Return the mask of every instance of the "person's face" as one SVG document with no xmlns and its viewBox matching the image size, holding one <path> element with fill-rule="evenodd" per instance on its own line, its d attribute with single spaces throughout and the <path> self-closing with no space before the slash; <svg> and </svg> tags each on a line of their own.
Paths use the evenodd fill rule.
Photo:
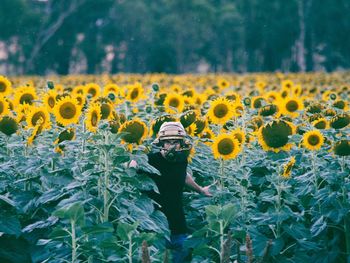
<svg viewBox="0 0 350 263">
<path fill-rule="evenodd" d="M 181 142 L 180 140 L 176 139 L 165 139 L 167 140 L 163 140 L 164 147 L 165 149 L 169 149 L 173 147 L 175 147 L 176 150 L 180 150 Z"/>
</svg>

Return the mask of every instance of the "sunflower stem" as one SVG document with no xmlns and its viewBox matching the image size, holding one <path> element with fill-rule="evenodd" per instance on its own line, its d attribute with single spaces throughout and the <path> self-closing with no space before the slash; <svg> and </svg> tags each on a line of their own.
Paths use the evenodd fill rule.
<svg viewBox="0 0 350 263">
<path fill-rule="evenodd" d="M 77 253 L 76 236 L 75 221 L 73 220 L 71 220 L 71 231 L 72 247 L 72 263 L 75 263 L 76 261 Z"/>
<path fill-rule="evenodd" d="M 104 150 L 104 171 L 105 169 L 104 176 L 104 199 L 103 197 L 104 203 L 104 213 L 103 222 L 107 222 L 109 217 L 109 204 L 108 206 L 109 198 L 108 192 L 109 184 L 109 167 L 108 156 L 108 152 L 105 148 Z M 109 134 L 105 133 L 105 145 L 108 145 L 108 135 Z"/>
<path fill-rule="evenodd" d="M 344 172 L 345 170 L 345 156 L 342 156 L 340 164 L 341 164 L 341 171 Z"/>
<path fill-rule="evenodd" d="M 312 151 L 312 163 L 313 175 L 314 179 L 315 191 L 319 190 L 318 189 L 317 177 L 316 170 L 316 158 L 315 151 Z"/>
<path fill-rule="evenodd" d="M 84 156 L 85 148 L 85 138 L 86 126 L 84 120 L 82 126 L 83 124 L 83 133 L 82 144 L 81 148 L 82 146 L 82 157 Z"/>
<path fill-rule="evenodd" d="M 220 158 L 220 188 L 221 196 L 220 200 L 221 202 L 221 206 L 223 203 L 223 198 L 224 182 L 224 159 Z"/>
</svg>

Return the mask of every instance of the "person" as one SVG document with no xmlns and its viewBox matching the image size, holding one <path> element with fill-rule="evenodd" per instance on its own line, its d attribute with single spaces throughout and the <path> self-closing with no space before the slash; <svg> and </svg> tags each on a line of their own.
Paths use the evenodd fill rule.
<svg viewBox="0 0 350 263">
<path fill-rule="evenodd" d="M 152 191 L 146 191 L 146 194 L 160 205 L 160 209 L 166 216 L 171 233 L 170 240 L 166 240 L 166 247 L 171 249 L 173 263 L 185 262 L 186 258 L 190 257 L 189 250 L 184 247 L 184 242 L 187 238 L 189 233 L 186 223 L 182 201 L 183 195 L 183 189 L 185 185 L 189 186 L 193 190 L 206 196 L 212 196 L 209 189 L 210 185 L 203 187 L 199 186 L 194 180 L 191 174 L 187 169 L 188 163 L 187 159 L 192 146 L 191 142 L 184 128 L 180 122 L 164 122 L 161 126 L 156 139 L 153 144 L 157 150 L 153 151 L 148 154 L 148 163 L 157 169 L 161 175 L 152 174 L 148 174 L 154 181 L 158 187 L 159 193 Z M 138 168 L 137 162 L 133 160 L 129 163 L 129 167 Z"/>
</svg>

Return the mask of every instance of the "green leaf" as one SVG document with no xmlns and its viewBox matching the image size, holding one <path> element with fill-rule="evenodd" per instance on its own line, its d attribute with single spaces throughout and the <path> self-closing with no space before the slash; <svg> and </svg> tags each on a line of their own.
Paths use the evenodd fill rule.
<svg viewBox="0 0 350 263">
<path fill-rule="evenodd" d="M 230 224 L 232 220 L 235 216 L 237 214 L 238 210 L 237 206 L 234 204 L 228 204 L 224 206 L 223 205 L 222 212 L 222 218 L 224 221 L 224 225 L 226 226 Z"/>
<path fill-rule="evenodd" d="M 326 229 L 327 225 L 327 222 L 325 221 L 323 216 L 322 216 L 317 220 L 316 220 L 314 224 L 311 227 L 310 231 L 312 236 L 314 237 L 319 235 L 322 231 Z"/>
<path fill-rule="evenodd" d="M 135 231 L 138 225 L 138 223 L 136 222 L 133 224 L 132 225 L 127 223 L 121 222 L 118 223 L 117 231 L 117 235 L 124 241 L 128 241 L 129 239 L 129 235 L 131 235 L 133 231 Z"/>
<path fill-rule="evenodd" d="M 14 201 L 3 195 L 0 195 L 0 200 L 4 201 L 4 202 L 13 207 L 16 207 L 16 203 Z"/>
<path fill-rule="evenodd" d="M 18 236 L 17 237 L 21 235 L 21 225 L 17 217 L 16 216 L 12 216 L 1 214 L 0 215 L 0 232 L 2 232 L 6 234 L 14 235 Z"/>
<path fill-rule="evenodd" d="M 103 223 L 98 225 L 90 226 L 83 227 L 82 230 L 85 234 L 91 235 L 92 234 L 109 233 L 113 233 L 114 231 L 113 225 L 111 223 L 107 222 Z"/>
<path fill-rule="evenodd" d="M 58 217 L 75 221 L 78 225 L 83 225 L 85 220 L 84 214 L 84 210 L 83 205 L 81 202 L 75 202 L 77 203 L 70 204 L 63 207 L 57 210 L 53 213 L 53 215 Z"/>
</svg>

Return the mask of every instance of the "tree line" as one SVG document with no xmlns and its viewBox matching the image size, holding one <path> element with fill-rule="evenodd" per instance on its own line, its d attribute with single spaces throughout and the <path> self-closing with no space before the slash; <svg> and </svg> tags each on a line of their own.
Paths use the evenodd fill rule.
<svg viewBox="0 0 350 263">
<path fill-rule="evenodd" d="M 305 71 L 349 69 L 350 63 L 350 20 L 348 16 L 350 9 L 350 1 L 346 0 L 230 0 L 75 0 L 0 0 L 0 74 L 59 74 L 80 73 L 84 74 L 130 72 L 142 73 L 151 72 L 181 73 L 190 72 L 210 72 Z"/>
</svg>

